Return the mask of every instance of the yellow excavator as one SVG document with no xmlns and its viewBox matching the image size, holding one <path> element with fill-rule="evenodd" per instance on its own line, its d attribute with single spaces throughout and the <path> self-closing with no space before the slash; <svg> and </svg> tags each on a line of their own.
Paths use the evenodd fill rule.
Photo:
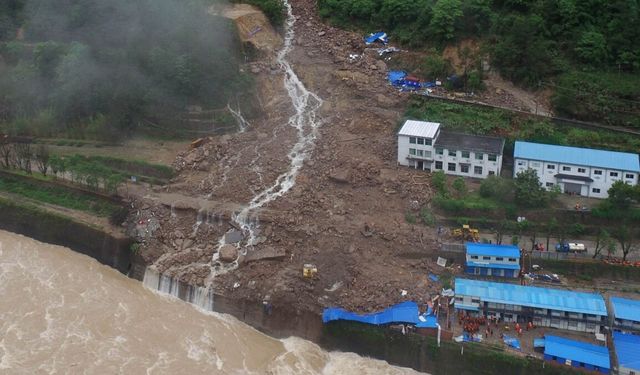
<svg viewBox="0 0 640 375">
<path fill-rule="evenodd" d="M 452 236 L 458 240 L 473 242 L 479 242 L 480 238 L 479 231 L 480 230 L 471 228 L 468 224 L 464 224 L 461 228 L 457 228 L 452 230 Z"/>
</svg>

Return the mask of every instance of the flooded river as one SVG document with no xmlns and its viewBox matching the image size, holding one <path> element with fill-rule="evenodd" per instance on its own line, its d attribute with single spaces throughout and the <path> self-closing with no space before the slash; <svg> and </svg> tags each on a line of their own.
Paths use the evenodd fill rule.
<svg viewBox="0 0 640 375">
<path fill-rule="evenodd" d="M 227 315 L 202 312 L 191 305 L 144 288 L 142 284 L 67 248 L 45 244 L 0 230 L 0 374 L 314 374 L 408 374 L 414 371 L 391 366 L 384 362 L 360 357 L 354 354 L 325 352 L 310 341 L 294 338 L 277 340 L 263 334 Z"/>
</svg>

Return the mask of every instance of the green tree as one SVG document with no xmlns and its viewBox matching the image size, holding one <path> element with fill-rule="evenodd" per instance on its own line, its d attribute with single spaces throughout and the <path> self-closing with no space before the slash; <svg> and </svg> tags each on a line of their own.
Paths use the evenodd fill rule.
<svg viewBox="0 0 640 375">
<path fill-rule="evenodd" d="M 435 188 L 437 192 L 444 196 L 448 195 L 446 180 L 446 176 L 444 172 L 445 171 L 440 170 L 435 172 L 432 175 L 432 183 Z"/>
<path fill-rule="evenodd" d="M 437 0 L 433 8 L 433 15 L 429 26 L 431 31 L 443 41 L 447 41 L 454 38 L 459 23 L 463 15 L 462 6 L 462 2 L 459 0 Z"/>
<path fill-rule="evenodd" d="M 512 201 L 514 192 L 514 187 L 513 183 L 511 179 L 506 179 L 499 176 L 494 175 L 490 176 L 482 181 L 480 187 L 479 192 L 481 196 L 487 198 L 491 198 L 498 201 L 505 202 Z"/>
<path fill-rule="evenodd" d="M 430 49 L 429 52 L 422 65 L 422 73 L 429 79 L 434 79 L 438 78 L 443 79 L 447 76 L 451 70 L 451 66 L 449 61 L 444 59 L 435 49 Z"/>
<path fill-rule="evenodd" d="M 464 178 L 460 177 L 458 177 L 453 181 L 452 186 L 456 192 L 456 193 L 459 198 L 463 198 L 468 192 L 468 191 Z"/>
<path fill-rule="evenodd" d="M 547 193 L 539 180 L 539 178 L 535 170 L 529 168 L 529 169 L 517 173 L 514 183 L 515 189 L 515 199 L 517 204 L 523 207 L 544 207 L 547 203 Z"/>
<path fill-rule="evenodd" d="M 605 38 L 601 33 L 594 31 L 585 31 L 581 36 L 574 51 L 583 62 L 596 66 L 602 65 L 607 59 L 607 46 Z"/>
</svg>

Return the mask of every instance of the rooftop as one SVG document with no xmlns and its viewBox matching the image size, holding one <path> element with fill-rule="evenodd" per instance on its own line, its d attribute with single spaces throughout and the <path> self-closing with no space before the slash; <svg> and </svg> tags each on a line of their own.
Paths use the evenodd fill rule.
<svg viewBox="0 0 640 375">
<path fill-rule="evenodd" d="M 544 161 L 567 164 L 579 165 L 636 172 L 640 172 L 640 160 L 637 154 L 609 151 L 583 148 L 515 141 L 514 158 L 519 158 Z"/>
<path fill-rule="evenodd" d="M 610 363 L 609 352 L 607 347 L 592 344 L 580 341 L 573 340 L 557 336 L 545 335 L 545 347 L 544 354 L 572 360 L 599 367 L 605 369 L 610 369 Z"/>
<path fill-rule="evenodd" d="M 518 305 L 546 309 L 551 309 L 570 312 L 607 316 L 605 303 L 601 295 L 593 293 L 588 293 L 549 288 L 522 286 L 514 284 L 502 283 L 456 278 L 455 283 L 455 291 L 456 295 L 478 296 L 485 302 L 501 303 Z"/>
<path fill-rule="evenodd" d="M 613 331 L 613 341 L 619 367 L 623 367 L 635 370 L 640 371 L 640 336 L 632 334 L 617 332 Z"/>
<path fill-rule="evenodd" d="M 640 322 L 640 300 L 635 300 L 618 297 L 611 297 L 610 299 L 614 314 L 615 318 Z"/>
<path fill-rule="evenodd" d="M 454 150 L 460 150 L 489 153 L 498 155 L 502 155 L 505 141 L 501 138 L 466 134 L 451 132 L 446 130 L 442 130 L 439 135 L 434 144 L 434 146 Z"/>
<path fill-rule="evenodd" d="M 436 135 L 440 127 L 439 123 L 421 121 L 411 120 L 407 120 L 402 127 L 398 133 L 398 135 L 411 136 L 429 138 L 433 139 Z"/>
<path fill-rule="evenodd" d="M 515 258 L 520 258 L 520 251 L 517 246 L 507 245 L 485 244 L 468 242 L 465 244 L 466 248 L 467 254 L 471 255 L 488 256 L 504 257 Z"/>
</svg>

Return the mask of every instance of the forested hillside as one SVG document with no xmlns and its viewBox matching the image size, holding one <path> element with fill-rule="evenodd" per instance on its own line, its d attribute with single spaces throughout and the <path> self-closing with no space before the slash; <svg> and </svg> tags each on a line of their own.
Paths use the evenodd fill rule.
<svg viewBox="0 0 640 375">
<path fill-rule="evenodd" d="M 207 6 L 211 1 L 197 0 L 3 0 L 0 4 L 0 102 L 2 127 L 11 132 L 30 135 L 81 137 L 101 139 L 114 139 L 134 129 L 142 119 L 159 118 L 162 114 L 183 111 L 187 105 L 198 105 L 208 108 L 225 106 L 230 93 L 242 86 L 244 77 L 239 74 L 235 30 L 228 21 L 207 14 Z"/>
<path fill-rule="evenodd" d="M 320 14 L 332 22 L 345 27 L 355 27 L 365 32 L 384 30 L 391 35 L 394 42 L 415 48 L 428 47 L 440 48 L 470 38 L 479 40 L 492 65 L 506 78 L 529 88 L 552 87 L 555 92 L 553 103 L 558 114 L 589 120 L 640 127 L 640 2 L 636 0 L 318 0 Z"/>
</svg>

